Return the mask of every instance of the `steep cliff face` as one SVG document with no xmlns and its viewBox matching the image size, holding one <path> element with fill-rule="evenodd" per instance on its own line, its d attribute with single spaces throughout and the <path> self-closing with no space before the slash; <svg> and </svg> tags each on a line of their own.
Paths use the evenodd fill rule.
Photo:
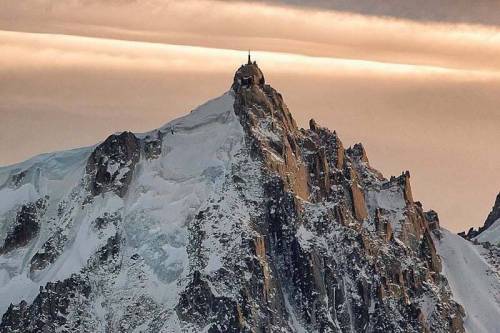
<svg viewBox="0 0 500 333">
<path fill-rule="evenodd" d="M 311 121 L 309 130 L 298 129 L 280 94 L 264 82 L 263 77 L 255 64 L 248 64 L 237 72 L 233 86 L 235 93 L 235 110 L 245 130 L 253 155 L 262 162 L 262 178 L 265 198 L 268 203 L 263 212 L 264 222 L 258 239 L 264 239 L 266 258 L 271 270 L 269 277 L 279 280 L 280 289 L 274 292 L 283 295 L 290 314 L 307 330 L 332 331 L 461 331 L 461 307 L 451 300 L 440 272 L 441 264 L 430 234 L 430 225 L 435 225 L 437 218 L 427 219 L 432 213 L 424 213 L 420 204 L 413 201 L 408 171 L 399 177 L 386 180 L 370 166 L 365 151 L 359 143 L 346 151 L 337 135 Z M 431 299 L 444 301 L 433 309 L 426 301 Z M 248 81 L 249 73 L 256 76 Z"/>
<path fill-rule="evenodd" d="M 494 204 L 491 211 L 485 220 L 484 225 L 477 230 L 473 228 L 470 228 L 467 233 L 463 232 L 459 233 L 460 236 L 466 239 L 482 243 L 487 243 L 496 246 L 500 249 L 500 192 L 497 196 Z M 498 260 L 500 261 L 500 257 Z"/>
<path fill-rule="evenodd" d="M 452 297 L 433 238 L 439 235 L 439 219 L 434 211 L 427 212 L 412 197 L 409 172 L 387 180 L 371 166 L 361 143 L 345 150 L 337 134 L 311 121 L 308 129 L 299 129 L 280 94 L 265 82 L 264 76 L 256 64 L 250 62 L 236 71 L 231 91 L 200 107 L 189 115 L 150 133 L 135 135 L 128 132 L 112 136 L 101 144 L 76 154 L 48 158 L 0 169 L 0 194 L 19 193 L 18 199 L 0 207 L 1 231 L 0 291 L 3 296 L 0 311 L 4 312 L 0 328 L 2 332 L 48 331 L 151 332 L 463 332 L 464 310 Z M 34 167 L 39 169 L 38 183 L 20 175 L 33 173 Z M 64 171 L 50 174 L 44 166 L 51 163 Z"/>
<path fill-rule="evenodd" d="M 491 211 L 488 216 L 486 220 L 484 225 L 484 229 L 487 229 L 500 219 L 500 192 L 497 196 L 494 204 Z"/>
</svg>

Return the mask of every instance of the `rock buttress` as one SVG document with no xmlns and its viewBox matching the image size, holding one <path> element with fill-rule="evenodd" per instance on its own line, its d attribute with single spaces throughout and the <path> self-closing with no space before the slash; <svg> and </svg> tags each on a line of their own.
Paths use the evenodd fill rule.
<svg viewBox="0 0 500 333">
<path fill-rule="evenodd" d="M 86 172 L 89 177 L 88 184 L 91 193 L 95 196 L 110 191 L 114 192 L 121 197 L 125 195 L 132 178 L 135 166 L 139 160 L 140 154 L 140 141 L 132 132 L 124 132 L 118 135 L 111 135 L 101 144 L 96 148 L 89 158 L 86 167 Z"/>
<path fill-rule="evenodd" d="M 308 130 L 299 129 L 279 93 L 265 83 L 263 74 L 255 63 L 249 63 L 238 70 L 232 88 L 235 95 L 234 109 L 247 135 L 247 144 L 253 158 L 262 162 L 262 177 L 265 199 L 263 220 L 256 229 L 266 244 L 266 259 L 274 271 L 264 279 L 266 285 L 270 280 L 275 287 L 274 293 L 281 293 L 285 299 L 285 311 L 290 323 L 304 327 L 306 331 L 335 332 L 363 331 L 372 332 L 404 331 L 409 332 L 463 332 L 461 307 L 452 300 L 443 277 L 439 274 L 441 267 L 430 233 L 429 225 L 436 223 L 435 215 L 423 212 L 419 203 L 414 203 L 407 171 L 397 178 L 385 180 L 381 174 L 370 166 L 364 148 L 359 144 L 345 151 L 337 135 L 311 121 Z M 369 191 L 383 187 L 400 194 L 402 220 L 397 220 L 391 212 L 385 212 L 383 207 L 370 207 L 366 199 Z M 431 311 L 419 303 L 429 297 L 437 301 Z M 372 217 L 369 213 L 374 208 L 378 213 Z M 393 230 L 394 224 L 401 225 Z"/>
</svg>

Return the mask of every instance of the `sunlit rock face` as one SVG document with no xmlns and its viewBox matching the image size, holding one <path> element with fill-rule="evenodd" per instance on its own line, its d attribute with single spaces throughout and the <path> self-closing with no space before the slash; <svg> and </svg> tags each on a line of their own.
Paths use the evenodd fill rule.
<svg viewBox="0 0 500 333">
<path fill-rule="evenodd" d="M 243 65 L 236 71 L 233 82 L 232 89 L 233 91 L 237 92 L 244 88 L 248 88 L 252 86 L 257 86 L 262 87 L 265 83 L 265 79 L 263 74 L 256 62 L 252 62 L 249 54 L 247 64 Z"/>
<path fill-rule="evenodd" d="M 0 189 L 0 196 L 17 192 L 17 200 L 1 206 L 0 217 L 3 222 L 0 239 L 9 250 L 1 253 L 0 282 L 2 321 L 1 332 L 336 332 L 463 332 L 464 309 L 453 300 L 431 235 L 439 232 L 437 213 L 424 211 L 421 204 L 413 200 L 408 172 L 388 180 L 370 166 L 366 152 L 361 144 L 345 149 L 337 134 L 311 121 L 309 130 L 298 128 L 281 95 L 266 82 L 258 65 L 250 61 L 236 72 L 231 91 L 203 105 L 188 115 L 150 133 L 113 135 L 98 146 L 71 153 L 41 157 L 0 171 L 5 183 Z M 44 197 L 43 213 L 37 211 L 27 232 L 16 238 L 17 225 L 25 223 L 15 215 L 25 205 Z M 18 174 L 31 174 L 34 167 L 40 170 L 36 184 Z"/>
</svg>

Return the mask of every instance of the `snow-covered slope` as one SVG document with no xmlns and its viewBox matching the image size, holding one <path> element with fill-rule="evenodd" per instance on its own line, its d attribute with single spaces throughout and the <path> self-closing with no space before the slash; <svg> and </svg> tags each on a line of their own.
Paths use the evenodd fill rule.
<svg viewBox="0 0 500 333">
<path fill-rule="evenodd" d="M 468 241 L 457 235 L 451 233 L 445 229 L 441 229 L 441 237 L 436 239 L 437 250 L 443 261 L 443 273 L 447 278 L 454 297 L 464 308 L 466 313 L 465 322 L 465 327 L 469 333 L 485 333 L 498 332 L 500 328 L 500 277 L 499 272 L 486 261 L 481 253 L 486 250 L 485 249 Z"/>
<path fill-rule="evenodd" d="M 476 242 L 484 243 L 488 243 L 496 246 L 500 249 L 500 192 L 497 196 L 491 211 L 487 217 L 483 225 L 477 230 L 473 228 L 470 228 L 467 233 L 463 232 L 459 233 L 459 235 L 468 240 Z"/>
<path fill-rule="evenodd" d="M 496 245 L 500 247 L 500 219 L 498 219 L 485 230 L 475 238 L 478 242 L 488 242 L 492 244 Z"/>
<path fill-rule="evenodd" d="M 137 163 L 133 181 L 123 199 L 115 193 L 109 192 L 94 198 L 92 205 L 86 205 L 84 178 L 87 160 L 94 147 L 43 155 L 23 163 L 0 169 L 0 178 L 3 184 L 0 188 L 0 243 L 4 243 L 16 220 L 16 213 L 23 205 L 42 200 L 44 207 L 38 222 L 39 235 L 36 240 L 25 247 L 13 249 L 0 257 L 0 313 L 4 313 L 9 305 L 24 300 L 31 303 L 39 292 L 39 288 L 50 281 L 63 280 L 80 271 L 110 237 L 119 231 L 127 241 L 123 253 L 144 257 L 144 264 L 153 274 L 147 278 L 150 290 L 142 291 L 160 301 L 168 308 L 174 306 L 179 296 L 177 284 L 179 277 L 186 274 L 187 260 L 187 223 L 206 202 L 212 193 L 220 188 L 221 182 L 230 168 L 232 156 L 243 144 L 243 130 L 233 111 L 234 96 L 228 93 L 201 106 L 186 116 L 166 125 L 158 131 L 137 135 L 146 142 L 162 135 L 160 156 L 156 159 L 141 158 Z M 33 255 L 51 250 L 56 257 L 49 265 L 40 270 L 33 269 Z M 125 270 L 117 282 L 116 293 L 129 287 L 127 274 Z M 124 171 L 115 163 L 107 163 L 107 170 L 119 179 Z M 96 220 L 106 224 L 108 219 L 116 225 L 106 228 L 96 225 Z M 43 246 L 57 237 L 60 248 Z"/>
<path fill-rule="evenodd" d="M 141 134 L 116 133 L 94 147 L 45 155 L 14 166 L 0 168 L 0 314 L 0 332 L 388 332 L 464 332 L 461 307 L 453 299 L 448 282 L 441 276 L 441 266 L 457 268 L 447 250 L 446 232 L 441 263 L 432 234 L 439 231 L 439 220 L 435 211 L 427 211 L 412 197 L 409 172 L 387 179 L 371 167 L 362 144 L 345 149 L 337 134 L 310 121 L 309 129 L 299 129 L 280 94 L 267 84 L 259 67 L 250 61 L 237 71 L 230 91 L 155 131 Z M 480 298 L 473 304 L 480 308 L 494 306 L 490 298 Z M 487 329 L 496 328 L 487 315 L 483 324 Z M 458 274 L 445 268 L 451 282 Z M 487 292 L 481 278 L 477 290 Z M 477 260 L 467 252 L 468 260 Z"/>
<path fill-rule="evenodd" d="M 485 221 L 484 226 L 480 228 L 478 232 L 480 234 L 473 238 L 479 242 L 488 242 L 499 247 L 500 249 L 500 192 L 497 197 L 490 213 Z"/>
<path fill-rule="evenodd" d="M 86 161 L 91 152 L 91 148 L 85 148 L 68 151 L 42 155 L 16 165 L 0 168 L 0 219 L 0 242 L 3 243 L 15 219 L 16 213 L 20 207 L 42 200 L 46 200 L 45 196 L 50 193 L 50 198 L 46 204 L 50 207 L 56 206 L 63 198 L 68 197 L 83 175 Z M 56 268 L 46 274 L 30 280 L 28 272 L 29 256 L 36 253 L 37 244 L 32 244 L 31 248 L 22 249 L 0 256 L 0 313 L 4 313 L 10 303 L 17 303 L 24 299 L 30 301 L 37 295 L 40 286 L 44 285 L 49 281 L 67 278 L 69 273 Z M 40 238 L 48 237 L 49 232 L 42 226 L 40 234 Z M 46 216 L 56 215 L 55 209 L 51 209 Z"/>
</svg>

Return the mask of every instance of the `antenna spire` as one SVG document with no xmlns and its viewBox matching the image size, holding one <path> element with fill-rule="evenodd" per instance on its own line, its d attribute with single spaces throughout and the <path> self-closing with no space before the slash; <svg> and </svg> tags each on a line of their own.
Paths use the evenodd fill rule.
<svg viewBox="0 0 500 333">
<path fill-rule="evenodd" d="M 248 50 L 248 64 L 251 64 L 251 57 L 250 50 Z"/>
</svg>

